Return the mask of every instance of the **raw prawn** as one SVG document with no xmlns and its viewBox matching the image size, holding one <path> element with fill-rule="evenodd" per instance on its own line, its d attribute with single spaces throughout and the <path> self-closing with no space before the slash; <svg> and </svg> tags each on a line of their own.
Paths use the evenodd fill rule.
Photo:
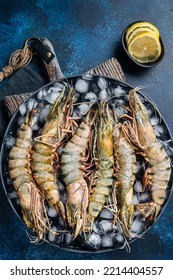
<svg viewBox="0 0 173 280">
<path fill-rule="evenodd" d="M 134 214 L 133 193 L 133 187 L 135 179 L 136 171 L 136 159 L 135 152 L 133 148 L 129 143 L 124 134 L 122 130 L 122 126 L 114 113 L 116 123 L 113 129 L 113 146 L 114 150 L 115 172 L 115 189 L 113 192 L 113 201 L 116 201 L 118 209 L 118 217 L 121 221 L 122 227 L 126 236 L 131 236 L 133 235 L 130 231 L 133 221 Z"/>
<path fill-rule="evenodd" d="M 95 138 L 93 150 L 93 160 L 95 163 L 95 168 L 96 170 L 93 177 L 93 181 L 89 197 L 88 213 L 86 221 L 84 228 L 84 231 L 91 231 L 95 218 L 99 215 L 111 192 L 113 187 L 114 177 L 114 169 L 113 146 L 113 126 L 110 109 L 107 101 L 100 101 L 99 108 L 99 115 L 97 123 L 95 129 Z"/>
<path fill-rule="evenodd" d="M 43 236 L 45 231 L 44 214 L 44 196 L 42 192 L 38 188 L 33 180 L 30 161 L 31 161 L 32 137 L 32 114 L 28 111 L 26 116 L 25 121 L 21 126 L 18 131 L 16 141 L 9 154 L 8 166 L 9 168 L 9 175 L 11 179 L 18 196 L 24 221 L 28 227 L 34 231 L 38 236 L 37 240 L 40 240 Z"/>
<path fill-rule="evenodd" d="M 83 122 L 78 126 L 76 133 L 66 145 L 63 150 L 61 161 L 62 174 L 64 181 L 66 185 L 67 197 L 67 201 L 66 206 L 68 223 L 70 227 L 75 228 L 74 238 L 76 238 L 83 225 L 85 219 L 87 206 L 88 206 L 88 189 L 87 182 L 85 178 L 86 176 L 85 171 L 89 169 L 91 164 L 87 165 L 87 160 L 89 156 L 86 152 L 89 144 L 91 129 L 93 123 L 96 116 L 96 111 L 95 113 L 91 108 Z"/>
<path fill-rule="evenodd" d="M 56 175 L 57 173 L 57 149 L 60 145 L 70 127 L 71 121 L 69 116 L 74 94 L 74 90 L 70 87 L 65 84 L 64 88 L 50 110 L 50 112 L 41 132 L 41 136 L 36 137 L 32 153 L 32 160 L 31 165 L 34 179 L 43 191 L 46 199 L 50 205 L 54 206 L 59 213 L 65 222 L 66 218 L 65 209 L 63 204 L 60 200 L 60 194 L 58 188 Z"/>
<path fill-rule="evenodd" d="M 123 130 L 128 140 L 135 149 L 144 156 L 149 165 L 145 172 L 143 179 L 143 188 L 144 190 L 148 184 L 151 191 L 153 201 L 137 205 L 137 209 L 146 217 L 149 216 L 151 221 L 154 222 L 158 214 L 161 206 L 164 203 L 166 195 L 166 190 L 171 173 L 171 164 L 170 159 L 167 154 L 165 150 L 157 138 L 154 131 L 149 118 L 148 113 L 145 106 L 144 106 L 136 92 L 136 89 L 132 89 L 129 93 L 129 102 L 131 110 L 131 114 L 132 124 L 129 120 L 123 123 Z"/>
</svg>

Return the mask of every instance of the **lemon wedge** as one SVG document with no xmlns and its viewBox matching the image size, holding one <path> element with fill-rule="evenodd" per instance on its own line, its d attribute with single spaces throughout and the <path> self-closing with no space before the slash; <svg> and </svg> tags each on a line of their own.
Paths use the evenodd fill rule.
<svg viewBox="0 0 173 280">
<path fill-rule="evenodd" d="M 150 32 L 145 32 L 135 35 L 129 44 L 128 47 L 128 51 L 131 56 L 137 61 L 141 63 L 148 63 L 156 61 L 159 57 L 161 53 L 161 45 L 158 36 Z"/>
<path fill-rule="evenodd" d="M 154 32 L 157 37 L 161 36 L 160 35 L 160 33 L 158 29 L 152 24 L 148 22 L 144 22 L 145 21 L 141 22 L 135 23 L 131 26 L 130 26 L 126 32 L 126 36 L 125 38 L 127 43 L 129 38 L 129 37 L 132 33 L 133 32 L 137 29 L 139 30 L 139 28 L 145 28 L 149 29 L 148 31 Z"/>
</svg>

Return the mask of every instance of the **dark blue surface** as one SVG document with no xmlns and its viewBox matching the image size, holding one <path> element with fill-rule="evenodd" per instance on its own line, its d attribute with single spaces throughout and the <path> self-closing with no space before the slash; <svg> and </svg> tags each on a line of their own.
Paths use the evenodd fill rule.
<svg viewBox="0 0 173 280">
<path fill-rule="evenodd" d="M 21 47 L 26 38 L 32 36 L 46 37 L 51 40 L 55 48 L 62 70 L 65 75 L 70 75 L 82 73 L 90 68 L 95 66 L 114 56 L 118 58 L 125 73 L 126 78 L 129 83 L 135 86 L 142 86 L 144 91 L 155 101 L 158 106 L 161 113 L 167 122 L 172 134 L 173 134 L 173 115 L 172 111 L 173 99 L 173 25 L 173 4 L 172 0 L 159 1 L 141 0 L 137 1 L 119 0 L 91 0 L 85 1 L 79 0 L 39 1 L 15 0 L 17 1 L 4 0 L 0 0 L 0 25 L 1 35 L 0 68 L 6 64 L 10 54 L 15 50 Z M 131 244 L 131 253 L 127 253 L 126 250 L 119 250 L 107 253 L 98 254 L 94 253 L 90 254 L 76 253 L 58 249 L 46 243 L 39 245 L 31 244 L 26 235 L 25 228 L 22 223 L 16 216 L 9 204 L 5 196 L 2 186 L 0 186 L 0 195 L 1 199 L 0 208 L 0 259 L 118 259 L 173 259 L 173 198 L 171 198 L 164 212 L 153 227 L 141 239 L 136 241 Z M 158 27 L 161 33 L 165 48 L 165 55 L 163 60 L 157 67 L 150 69 L 142 69 L 130 62 L 123 50 L 121 44 L 121 34 L 124 28 L 130 23 L 139 20 L 143 20 L 150 21 Z"/>
</svg>

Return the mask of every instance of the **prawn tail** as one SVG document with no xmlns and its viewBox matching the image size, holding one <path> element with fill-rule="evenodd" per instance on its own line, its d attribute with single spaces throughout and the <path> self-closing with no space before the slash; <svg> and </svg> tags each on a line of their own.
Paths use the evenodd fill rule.
<svg viewBox="0 0 173 280">
<path fill-rule="evenodd" d="M 59 214 L 65 223 L 66 225 L 66 213 L 64 205 L 61 201 L 58 201 L 54 206 L 56 210 Z"/>
<path fill-rule="evenodd" d="M 45 214 L 44 203 L 44 196 L 41 191 L 37 188 L 36 187 L 32 187 L 31 190 L 31 210 L 34 226 L 34 231 L 37 232 L 38 237 L 37 240 L 38 241 L 42 239 L 46 230 L 47 226 L 45 222 L 44 221 Z M 24 214 L 24 218 L 27 225 L 27 219 L 25 219 L 26 218 Z"/>
<path fill-rule="evenodd" d="M 76 225 L 73 239 L 75 239 L 78 235 L 82 227 L 83 223 L 83 219 L 82 219 L 78 217 L 76 219 Z"/>
<path fill-rule="evenodd" d="M 137 237 L 137 234 L 131 232 L 129 228 L 128 227 L 127 223 L 125 219 L 123 219 L 121 226 L 126 237 L 133 238 Z"/>
<path fill-rule="evenodd" d="M 148 218 L 150 222 L 154 223 L 158 215 L 160 209 L 160 205 L 155 203 L 156 202 L 149 202 L 147 203 L 139 204 L 135 205 L 137 210 L 138 210 L 140 214 L 141 214 L 146 218 Z"/>
</svg>

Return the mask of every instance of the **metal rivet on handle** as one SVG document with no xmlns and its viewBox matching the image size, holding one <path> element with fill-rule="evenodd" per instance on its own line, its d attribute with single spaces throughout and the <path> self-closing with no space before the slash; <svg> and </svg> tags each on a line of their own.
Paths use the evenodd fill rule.
<svg viewBox="0 0 173 280">
<path fill-rule="evenodd" d="M 47 52 L 47 57 L 51 58 L 49 57 L 51 57 L 51 52 Z"/>
</svg>

